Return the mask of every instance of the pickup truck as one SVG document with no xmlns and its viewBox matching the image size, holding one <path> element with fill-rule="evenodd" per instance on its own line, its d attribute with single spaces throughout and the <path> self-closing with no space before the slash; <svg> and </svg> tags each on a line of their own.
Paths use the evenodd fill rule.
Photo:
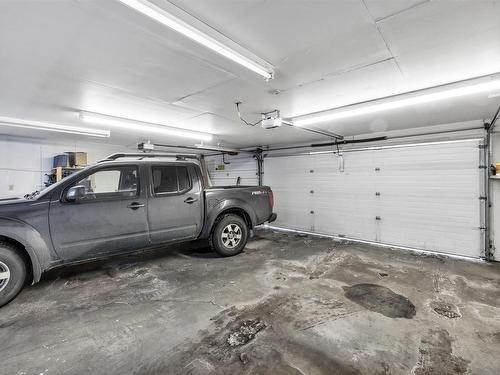
<svg viewBox="0 0 500 375">
<path fill-rule="evenodd" d="M 211 248 L 222 256 L 234 256 L 242 251 L 254 227 L 267 221 L 274 221 L 272 189 L 264 186 L 206 187 L 199 161 L 181 157 L 173 158 L 144 154 L 114 154 L 95 165 L 87 167 L 40 192 L 13 199 L 0 199 L 0 306 L 10 302 L 25 285 L 38 282 L 43 272 L 58 267 L 164 245 L 199 239 L 208 239 Z"/>
</svg>

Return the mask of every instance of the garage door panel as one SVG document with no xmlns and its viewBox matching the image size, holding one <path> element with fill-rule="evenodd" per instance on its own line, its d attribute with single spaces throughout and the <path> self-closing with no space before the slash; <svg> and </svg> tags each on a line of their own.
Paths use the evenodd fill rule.
<svg viewBox="0 0 500 375">
<path fill-rule="evenodd" d="M 344 171 L 339 171 L 338 156 L 331 154 L 304 155 L 289 157 L 270 157 L 265 160 L 264 183 L 271 186 L 275 192 L 276 210 L 278 214 L 276 225 L 285 227 L 384 243 L 473 257 L 483 256 L 481 225 L 481 177 L 479 140 L 460 141 L 346 152 L 344 154 Z"/>
<path fill-rule="evenodd" d="M 381 230 L 381 235 L 380 242 L 389 244 L 393 244 L 458 255 L 469 256 L 480 256 L 480 254 L 473 254 L 470 250 L 459 252 L 456 250 L 465 249 L 475 249 L 481 241 L 481 234 L 478 228 L 474 228 L 467 226 L 454 225 L 453 228 L 444 227 L 437 227 L 434 225 L 428 225 L 422 224 L 418 225 L 412 222 L 388 219 L 383 222 L 383 226 L 391 226 L 391 232 Z M 453 233 L 449 232 L 453 229 Z"/>
<path fill-rule="evenodd" d="M 480 207 L 480 185 L 481 171 L 479 167 L 479 141 L 428 145 L 404 148 L 380 150 L 381 173 L 376 176 L 376 186 L 380 193 L 378 197 L 380 224 L 380 242 L 396 244 L 468 256 L 481 256 Z"/>
<path fill-rule="evenodd" d="M 235 156 L 225 155 L 224 159 L 219 155 L 217 156 L 207 157 L 206 160 L 207 169 L 213 186 L 233 186 L 237 184 L 238 178 L 240 179 L 240 185 L 249 185 L 254 186 L 258 184 L 257 162 L 253 157 L 245 155 L 237 155 Z"/>
</svg>

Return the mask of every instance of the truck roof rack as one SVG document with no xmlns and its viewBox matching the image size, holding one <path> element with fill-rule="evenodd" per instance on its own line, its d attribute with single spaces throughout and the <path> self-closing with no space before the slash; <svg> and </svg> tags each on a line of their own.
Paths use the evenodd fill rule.
<svg viewBox="0 0 500 375">
<path fill-rule="evenodd" d="M 174 157 L 178 160 L 194 159 L 199 160 L 200 156 L 196 154 L 187 154 L 165 153 L 114 153 L 99 161 L 98 163 L 117 160 L 117 159 L 130 157 L 137 158 L 141 160 L 144 158 L 149 158 L 170 157 Z"/>
</svg>

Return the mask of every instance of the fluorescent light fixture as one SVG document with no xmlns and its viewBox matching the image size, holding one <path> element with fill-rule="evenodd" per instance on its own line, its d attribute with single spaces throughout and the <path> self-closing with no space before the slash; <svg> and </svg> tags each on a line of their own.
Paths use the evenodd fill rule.
<svg viewBox="0 0 500 375">
<path fill-rule="evenodd" d="M 70 126 L 42 122 L 8 117 L 0 117 L 0 126 L 5 126 L 17 128 L 21 128 L 39 130 L 55 132 L 72 134 L 89 136 L 105 138 L 110 137 L 110 130 L 104 130 Z"/>
<path fill-rule="evenodd" d="M 122 3 L 185 36 L 196 42 L 233 61 L 262 76 L 267 79 L 272 79 L 274 75 L 274 70 L 269 64 L 259 63 L 247 57 L 210 36 L 185 22 L 152 3 L 146 0 L 117 0 Z M 249 51 L 246 55 L 252 55 Z"/>
<path fill-rule="evenodd" d="M 141 132 L 153 133 L 178 137 L 195 139 L 203 141 L 210 141 L 213 137 L 211 134 L 191 131 L 163 125 L 151 123 L 135 120 L 112 116 L 89 112 L 82 111 L 80 113 L 80 117 L 83 121 L 91 123 L 96 123 L 111 126 L 115 126 L 121 129 L 131 130 Z"/>
<path fill-rule="evenodd" d="M 293 119 L 293 126 L 304 126 L 336 120 L 351 117 L 389 110 L 447 99 L 459 97 L 499 89 L 500 87 L 500 79 L 491 81 L 470 85 L 452 89 L 449 89 L 438 92 L 420 95 L 402 99 L 396 99 L 391 101 L 378 104 L 373 104 L 361 106 L 357 108 L 344 110 L 336 109 L 309 115 L 301 116 Z"/>
</svg>

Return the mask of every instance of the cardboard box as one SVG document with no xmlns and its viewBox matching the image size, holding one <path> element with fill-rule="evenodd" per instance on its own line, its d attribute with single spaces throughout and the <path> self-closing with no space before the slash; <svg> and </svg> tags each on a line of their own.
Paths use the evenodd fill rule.
<svg viewBox="0 0 500 375">
<path fill-rule="evenodd" d="M 87 166 L 87 153 L 85 152 L 68 152 L 65 154 L 68 154 L 69 158 L 69 164 L 71 167 L 78 166 Z"/>
</svg>

